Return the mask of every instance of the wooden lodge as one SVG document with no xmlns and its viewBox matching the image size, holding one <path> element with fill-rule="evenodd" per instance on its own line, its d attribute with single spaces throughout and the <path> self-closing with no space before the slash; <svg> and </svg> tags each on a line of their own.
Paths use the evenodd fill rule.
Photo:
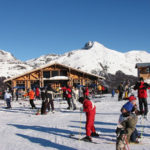
<svg viewBox="0 0 150 150">
<path fill-rule="evenodd" d="M 10 78 L 6 79 L 4 82 L 12 88 L 18 87 L 24 87 L 25 90 L 36 86 L 40 87 L 44 87 L 45 86 L 49 83 L 53 84 L 55 88 L 60 87 L 63 85 L 65 85 L 69 82 L 70 85 L 77 84 L 81 85 L 85 85 L 87 84 L 89 85 L 93 83 L 97 85 L 98 81 L 104 79 L 104 77 L 99 76 L 85 72 L 82 71 L 78 69 L 75 69 L 71 67 L 56 63 L 52 63 L 54 64 L 49 64 L 44 66 L 40 68 L 34 69 L 30 71 L 20 75 Z"/>
<path fill-rule="evenodd" d="M 150 63 L 137 63 L 135 67 L 136 69 L 137 67 L 138 77 L 144 77 L 142 78 L 148 82 L 150 82 Z"/>
</svg>

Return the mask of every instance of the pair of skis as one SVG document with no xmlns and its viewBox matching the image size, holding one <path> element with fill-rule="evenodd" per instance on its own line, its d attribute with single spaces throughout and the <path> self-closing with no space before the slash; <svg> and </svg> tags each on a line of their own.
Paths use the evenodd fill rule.
<svg viewBox="0 0 150 150">
<path fill-rule="evenodd" d="M 72 133 L 69 137 L 76 140 L 81 141 L 87 142 L 95 144 L 100 144 L 100 142 L 94 141 L 86 141 L 84 138 L 84 137 L 77 135 L 73 135 Z"/>
<path fill-rule="evenodd" d="M 84 137 L 86 136 L 77 135 L 71 134 L 70 133 L 69 137 L 76 140 L 81 141 L 92 143 L 96 144 L 100 144 L 104 143 L 109 144 L 116 144 L 116 139 L 110 139 L 110 142 L 105 142 L 103 141 L 103 137 L 100 136 L 96 137 L 92 137 L 92 141 L 86 141 Z"/>
</svg>

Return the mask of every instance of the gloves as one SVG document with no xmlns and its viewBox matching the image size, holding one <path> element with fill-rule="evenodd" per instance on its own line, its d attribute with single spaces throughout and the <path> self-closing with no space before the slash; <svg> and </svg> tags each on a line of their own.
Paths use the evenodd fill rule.
<svg viewBox="0 0 150 150">
<path fill-rule="evenodd" d="M 117 135 L 120 134 L 120 133 L 122 129 L 123 128 L 118 128 L 117 126 L 116 133 Z"/>
<path fill-rule="evenodd" d="M 128 133 L 127 130 L 125 130 L 121 128 L 119 128 L 117 127 L 116 131 L 117 137 L 123 134 L 127 134 Z"/>
<path fill-rule="evenodd" d="M 80 107 L 80 112 L 83 112 L 83 107 Z"/>
</svg>

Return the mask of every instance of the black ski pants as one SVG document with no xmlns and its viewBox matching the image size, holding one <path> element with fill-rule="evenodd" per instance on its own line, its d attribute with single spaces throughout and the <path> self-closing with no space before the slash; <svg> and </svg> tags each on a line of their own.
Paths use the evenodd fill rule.
<svg viewBox="0 0 150 150">
<path fill-rule="evenodd" d="M 148 107 L 147 100 L 146 98 L 139 98 L 139 108 L 141 113 L 145 112 L 144 113 L 144 115 L 147 115 L 148 111 Z M 143 108 L 144 106 L 144 110 Z"/>
<path fill-rule="evenodd" d="M 123 95 L 123 92 L 119 92 L 118 99 L 118 101 L 122 100 L 123 98 L 122 99 Z"/>
<path fill-rule="evenodd" d="M 35 103 L 34 105 L 34 100 L 32 99 L 30 99 L 30 104 L 32 108 L 36 108 Z"/>
<path fill-rule="evenodd" d="M 68 108 L 69 109 L 73 108 L 72 107 L 71 98 L 67 98 Z"/>
<path fill-rule="evenodd" d="M 47 106 L 48 110 L 49 112 L 50 110 L 50 106 L 53 112 L 54 109 L 54 104 L 53 99 L 48 98 L 48 108 Z"/>
</svg>

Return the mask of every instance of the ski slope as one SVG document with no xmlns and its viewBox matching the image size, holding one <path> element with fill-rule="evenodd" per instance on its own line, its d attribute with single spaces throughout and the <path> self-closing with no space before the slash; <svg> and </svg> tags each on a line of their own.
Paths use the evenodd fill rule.
<svg viewBox="0 0 150 150">
<path fill-rule="evenodd" d="M 35 110 L 30 109 L 29 101 L 25 101 L 20 99 L 19 102 L 13 101 L 12 104 L 12 109 L 8 110 L 3 108 L 6 106 L 4 101 L 0 99 L 0 117 L 1 115 L 0 124 L 0 150 L 115 150 L 115 131 L 118 120 L 120 113 L 120 108 L 126 101 L 117 102 L 117 93 L 113 99 L 110 94 L 106 94 L 101 98 L 94 98 L 95 103 L 97 110 L 95 121 L 95 126 L 97 131 L 101 133 L 101 135 L 98 139 L 92 139 L 100 144 L 95 144 L 77 140 L 71 139 L 69 136 L 72 134 L 85 136 L 85 114 L 80 112 L 79 110 L 71 111 L 67 111 L 67 103 L 58 98 L 54 100 L 55 108 L 55 113 L 51 113 L 51 112 L 46 115 L 35 115 Z M 145 122 L 143 137 L 143 144 L 129 145 L 130 150 L 150 150 L 150 114 L 148 114 L 149 120 Z M 138 131 L 142 130 L 141 122 L 139 119 L 137 126 Z M 35 101 L 36 106 L 40 108 L 41 104 L 40 100 Z M 150 98 L 148 98 L 148 104 L 150 108 Z"/>
</svg>

